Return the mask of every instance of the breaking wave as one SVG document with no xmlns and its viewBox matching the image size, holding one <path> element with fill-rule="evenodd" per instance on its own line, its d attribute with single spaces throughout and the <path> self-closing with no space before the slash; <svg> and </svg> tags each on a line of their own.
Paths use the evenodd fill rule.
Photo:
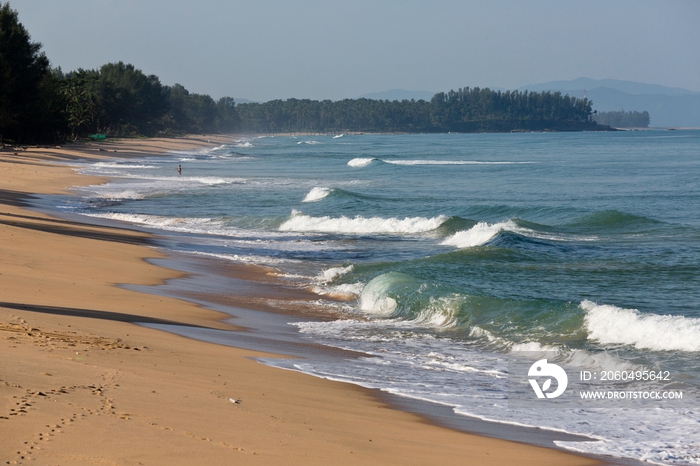
<svg viewBox="0 0 700 466">
<path fill-rule="evenodd" d="M 347 165 L 351 167 L 358 168 L 366 166 L 373 162 L 377 158 L 354 158 L 347 163 Z"/>
<path fill-rule="evenodd" d="M 635 309 L 625 309 L 610 305 L 600 305 L 585 299 L 579 306 L 587 312 L 584 320 L 589 339 L 595 340 L 602 344 L 612 344 L 631 345 L 638 349 L 644 349 L 660 351 L 700 351 L 700 319 L 680 316 L 642 313 Z"/>
<path fill-rule="evenodd" d="M 311 189 L 302 202 L 316 202 L 322 200 L 330 194 L 332 190 L 331 188 L 315 187 Z"/>
<path fill-rule="evenodd" d="M 293 210 L 290 218 L 279 226 L 279 231 L 334 233 L 349 234 L 411 234 L 427 232 L 434 230 L 447 220 L 446 216 L 440 216 L 431 218 L 417 217 L 408 217 L 403 219 L 395 218 L 367 217 L 357 216 L 352 218 L 344 216 L 334 218 L 329 216 L 315 217 Z"/>
<path fill-rule="evenodd" d="M 460 249 L 484 245 L 492 239 L 502 231 L 515 231 L 520 229 L 512 220 L 505 222 L 490 224 L 483 222 L 478 223 L 468 230 L 459 231 L 448 237 L 439 244 L 449 246 L 453 246 Z"/>
</svg>

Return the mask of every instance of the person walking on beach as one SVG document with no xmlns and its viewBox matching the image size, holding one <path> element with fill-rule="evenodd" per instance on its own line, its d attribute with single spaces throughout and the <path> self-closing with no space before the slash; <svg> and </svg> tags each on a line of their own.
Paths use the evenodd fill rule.
<svg viewBox="0 0 700 466">
<path fill-rule="evenodd" d="M 178 167 L 177 172 L 178 170 L 178 175 L 181 175 L 182 171 L 181 165 L 179 163 Z"/>
</svg>

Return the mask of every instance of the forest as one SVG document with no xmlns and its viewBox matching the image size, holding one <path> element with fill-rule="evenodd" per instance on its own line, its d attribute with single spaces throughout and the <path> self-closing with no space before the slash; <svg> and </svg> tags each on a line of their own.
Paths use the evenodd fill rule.
<svg viewBox="0 0 700 466">
<path fill-rule="evenodd" d="M 650 121 L 650 116 L 648 111 L 639 112 L 639 111 L 612 111 L 608 112 L 600 112 L 594 115 L 593 118 L 599 125 L 606 125 L 617 128 L 645 128 L 649 127 Z"/>
<path fill-rule="evenodd" d="M 143 136 L 211 132 L 233 132 L 237 127 L 235 104 L 232 98 L 224 97 L 215 102 L 209 95 L 192 93 L 179 83 L 172 86 L 163 85 L 156 75 L 147 75 L 132 65 L 121 62 L 105 64 L 98 69 L 88 70 L 81 69 L 65 73 L 59 68 L 52 68 L 48 59 L 41 49 L 41 43 L 32 42 L 27 29 L 19 22 L 17 12 L 11 9 L 9 3 L 0 4 L 0 142 L 23 143 L 52 142 L 82 138 L 98 133 L 110 136 Z"/>
<path fill-rule="evenodd" d="M 609 129 L 601 127 L 592 120 L 591 101 L 549 92 L 494 91 L 487 88 L 466 88 L 435 94 L 429 102 L 424 100 L 410 100 L 397 101 L 362 99 L 347 99 L 333 102 L 329 100 L 319 101 L 303 99 L 274 100 L 264 103 L 249 103 L 236 105 L 239 130 L 247 132 L 336 132 L 349 131 L 382 132 L 479 132 L 538 131 L 546 130 L 559 131 L 592 130 Z"/>
<path fill-rule="evenodd" d="M 262 133 L 289 132 L 478 132 L 610 130 L 594 121 L 591 101 L 549 92 L 494 91 L 487 88 L 463 88 L 435 94 L 431 100 L 394 101 L 363 99 L 345 99 L 340 101 L 299 99 L 275 100 L 264 103 L 236 104 L 230 96 L 215 100 L 207 94 L 191 93 L 181 84 L 163 85 L 157 76 L 146 74 L 132 65 L 121 62 L 106 64 L 97 69 L 80 69 L 68 72 L 52 67 L 40 44 L 32 41 L 29 33 L 19 21 L 17 12 L 6 3 L 0 5 L 0 142 L 21 144 L 73 140 L 101 134 L 111 137 L 245 132 Z"/>
</svg>

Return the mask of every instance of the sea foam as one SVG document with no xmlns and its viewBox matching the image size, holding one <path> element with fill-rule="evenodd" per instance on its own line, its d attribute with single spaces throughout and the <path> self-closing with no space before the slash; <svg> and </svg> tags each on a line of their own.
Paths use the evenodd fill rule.
<svg viewBox="0 0 700 466">
<path fill-rule="evenodd" d="M 478 223 L 468 230 L 458 231 L 440 243 L 441 245 L 452 246 L 462 249 L 483 245 L 489 241 L 502 231 L 507 230 L 514 231 L 518 229 L 517 225 L 513 221 L 501 222 L 503 223 L 490 224 L 483 222 Z"/>
<path fill-rule="evenodd" d="M 368 165 L 373 162 L 377 158 L 354 158 L 347 163 L 348 166 L 356 168 L 364 167 Z"/>
<path fill-rule="evenodd" d="M 417 217 L 409 217 L 402 219 L 397 218 L 365 217 L 358 216 L 351 218 L 343 216 L 334 218 L 329 216 L 313 217 L 294 210 L 291 217 L 278 227 L 280 231 L 314 232 L 350 234 L 413 234 L 431 231 L 437 228 L 448 219 L 445 215 L 431 218 Z"/>
<path fill-rule="evenodd" d="M 350 272 L 354 269 L 353 265 L 342 267 L 334 267 L 323 270 L 315 279 L 316 281 L 325 283 L 333 281 L 337 279 L 337 278 Z"/>
<path fill-rule="evenodd" d="M 430 160 L 414 159 L 412 160 L 384 160 L 382 161 L 389 164 L 410 166 L 415 165 L 502 165 L 525 164 L 530 164 L 535 162 L 521 162 L 499 161 L 471 161 L 449 160 Z"/>
<path fill-rule="evenodd" d="M 680 316 L 651 314 L 642 313 L 635 309 L 625 309 L 610 305 L 600 305 L 585 299 L 579 306 L 586 311 L 585 324 L 589 338 L 604 344 L 618 344 L 631 345 L 638 349 L 646 349 L 660 351 L 700 351 L 700 319 Z"/>
<path fill-rule="evenodd" d="M 311 189 L 302 202 L 316 202 L 321 200 L 328 196 L 331 192 L 330 188 L 319 187 L 315 187 Z"/>
</svg>

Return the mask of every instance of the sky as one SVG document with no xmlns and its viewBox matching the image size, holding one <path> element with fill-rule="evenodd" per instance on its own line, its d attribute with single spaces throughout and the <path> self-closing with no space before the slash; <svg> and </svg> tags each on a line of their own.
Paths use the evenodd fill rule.
<svg viewBox="0 0 700 466">
<path fill-rule="evenodd" d="M 700 0 L 575 0 L 488 0 L 370 0 L 197 0 L 8 0 L 35 41 L 41 42 L 50 62 L 66 71 L 96 68 L 108 62 L 122 61 L 133 64 L 147 74 L 156 74 L 164 85 L 179 83 L 192 92 L 260 101 L 299 98 L 338 100 L 391 89 L 438 92 L 469 86 L 515 89 L 523 85 L 582 77 L 621 79 L 700 91 Z"/>
</svg>

